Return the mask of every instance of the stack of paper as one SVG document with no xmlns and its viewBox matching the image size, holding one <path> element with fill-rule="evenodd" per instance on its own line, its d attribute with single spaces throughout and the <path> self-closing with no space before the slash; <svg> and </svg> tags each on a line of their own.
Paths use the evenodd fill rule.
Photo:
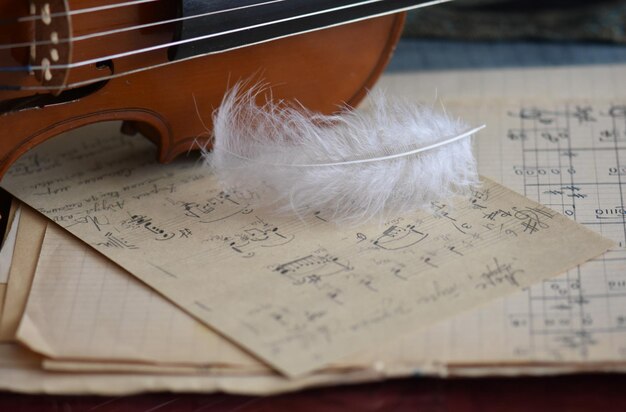
<svg viewBox="0 0 626 412">
<path fill-rule="evenodd" d="M 485 177 L 472 196 L 434 205 L 434 212 L 420 212 L 357 228 L 338 228 L 326 221 L 322 210 L 300 219 L 279 217 L 253 210 L 248 204 L 252 193 L 225 193 L 195 158 L 183 158 L 168 166 L 155 164 L 155 148 L 141 138 L 118 135 L 118 125 L 99 125 L 63 136 L 22 156 L 3 180 L 3 186 L 24 203 L 16 213 L 0 257 L 0 268 L 8 267 L 0 334 L 8 342 L 0 347 L 0 388 L 34 392 L 73 393 L 122 393 L 160 390 L 271 393 L 316 385 L 338 384 L 417 374 L 460 375 L 551 373 L 625 369 L 626 325 L 624 222 L 620 141 L 626 140 L 624 101 L 540 100 L 447 104 L 447 110 L 489 127 L 476 141 L 481 172 L 526 195 L 519 194 Z"/>
</svg>

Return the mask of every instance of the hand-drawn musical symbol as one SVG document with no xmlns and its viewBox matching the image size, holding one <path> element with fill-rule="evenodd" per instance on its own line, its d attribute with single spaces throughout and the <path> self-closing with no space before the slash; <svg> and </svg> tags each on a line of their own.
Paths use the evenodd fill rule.
<svg viewBox="0 0 626 412">
<path fill-rule="evenodd" d="M 421 260 L 426 264 L 434 268 L 438 268 L 439 266 L 435 265 L 437 264 L 432 263 L 432 258 L 428 256 L 423 256 L 419 259 Z"/>
<path fill-rule="evenodd" d="M 68 225 L 63 227 L 68 228 L 78 224 L 85 224 L 92 223 L 97 230 L 101 232 L 101 227 L 104 226 L 110 225 L 109 219 L 105 216 L 86 216 L 84 217 L 76 218 Z"/>
<path fill-rule="evenodd" d="M 445 204 L 441 203 L 437 201 L 433 201 L 432 200 L 431 205 L 435 211 L 439 211 L 446 208 L 448 206 Z"/>
<path fill-rule="evenodd" d="M 375 287 L 374 283 L 374 279 L 369 275 L 362 278 L 359 280 L 359 284 L 369 290 L 374 292 L 378 292 L 379 290 Z"/>
<path fill-rule="evenodd" d="M 530 234 L 534 233 L 542 229 L 548 229 L 549 225 L 541 220 L 540 215 L 546 218 L 553 219 L 554 214 L 548 210 L 537 208 L 531 208 L 531 207 L 520 210 L 513 206 L 514 214 L 515 218 L 522 221 L 523 231 Z"/>
<path fill-rule="evenodd" d="M 202 205 L 195 202 L 179 202 L 185 211 L 185 216 L 196 218 L 200 218 L 202 215 L 210 213 L 216 209 L 206 204 Z"/>
<path fill-rule="evenodd" d="M 414 225 L 410 224 L 404 227 L 393 225 L 386 229 L 381 236 L 380 236 L 372 243 L 382 249 L 389 250 L 397 250 L 410 247 L 420 242 L 429 236 L 428 235 L 417 230 Z"/>
<path fill-rule="evenodd" d="M 525 130 L 519 129 L 509 129 L 507 133 L 508 140 L 509 139 L 513 141 L 523 141 L 527 140 L 527 135 Z"/>
<path fill-rule="evenodd" d="M 541 131 L 540 136 L 544 139 L 552 143 L 557 143 L 561 141 L 563 139 L 567 139 L 569 138 L 569 134 L 564 130 L 557 129 L 555 130 L 547 130 Z"/>
<path fill-rule="evenodd" d="M 111 232 L 107 232 L 105 235 L 106 241 L 102 242 L 95 243 L 95 246 L 98 246 L 108 248 L 125 249 L 134 250 L 139 249 L 137 246 L 129 242 L 123 238 L 115 235 Z"/>
<path fill-rule="evenodd" d="M 297 285 L 308 283 L 318 283 L 324 278 L 352 270 L 350 264 L 344 262 L 337 257 L 327 254 L 319 253 L 321 254 L 312 254 L 278 265 L 273 268 L 274 271 L 291 279 Z M 314 278 L 314 282 L 310 281 Z"/>
<path fill-rule="evenodd" d="M 326 293 L 326 296 L 332 301 L 340 305 L 343 305 L 343 301 L 340 300 L 342 293 L 343 292 L 339 289 L 335 288 L 334 289 Z"/>
<path fill-rule="evenodd" d="M 602 142 L 620 142 L 626 140 L 626 133 L 623 137 L 621 134 L 617 129 L 613 129 L 611 130 L 608 129 L 600 131 L 600 135 L 599 140 Z"/>
<path fill-rule="evenodd" d="M 481 280 L 475 287 L 482 290 L 497 286 L 501 284 L 506 284 L 518 287 L 520 286 L 518 279 L 518 276 L 525 274 L 525 270 L 515 268 L 514 262 L 502 262 L 495 257 L 493 259 L 493 264 L 487 264 L 485 270 L 480 275 Z"/>
<path fill-rule="evenodd" d="M 565 186 L 561 188 L 562 190 L 571 192 L 567 195 L 567 197 L 576 198 L 585 198 L 588 196 L 585 194 L 580 193 L 581 189 L 579 187 L 569 185 L 571 186 Z"/>
<path fill-rule="evenodd" d="M 575 110 L 572 112 L 568 112 L 570 116 L 576 118 L 579 122 L 581 124 L 588 122 L 594 122 L 598 121 L 590 114 L 593 112 L 593 108 L 590 106 L 575 106 Z"/>
<path fill-rule="evenodd" d="M 456 221 L 456 219 L 451 216 L 450 217 L 450 212 L 447 210 L 435 210 L 433 213 L 433 217 L 438 218 L 436 219 L 446 218 L 452 221 Z"/>
<path fill-rule="evenodd" d="M 626 166 L 621 166 L 623 167 L 609 167 L 609 176 L 626 176 Z"/>
<path fill-rule="evenodd" d="M 622 206 L 618 206 L 611 208 L 601 208 L 595 209 L 595 213 L 596 219 L 616 219 L 623 220 L 626 215 L 626 209 Z"/>
<path fill-rule="evenodd" d="M 320 220 L 324 222 L 328 222 L 329 221 L 321 216 L 322 212 L 321 211 L 317 211 L 313 213 L 313 215 L 315 218 Z"/>
<path fill-rule="evenodd" d="M 152 220 L 153 219 L 143 215 L 132 215 L 130 219 L 122 222 L 122 226 L 128 228 L 141 228 L 152 233 L 156 235 L 155 240 L 162 241 L 171 239 L 175 237 L 175 233 L 169 232 L 154 225 Z"/>
<path fill-rule="evenodd" d="M 244 230 L 245 236 L 250 242 L 257 242 L 260 247 L 270 247 L 281 246 L 290 242 L 294 239 L 295 235 L 284 235 L 280 233 L 279 228 L 275 227 L 273 228 L 250 228 Z"/>
<path fill-rule="evenodd" d="M 572 151 L 568 150 L 561 152 L 561 155 L 571 158 L 579 156 L 578 155 L 578 154 Z"/>
<path fill-rule="evenodd" d="M 483 213 L 483 218 L 491 221 L 495 221 L 497 217 L 501 217 L 505 218 L 507 217 L 511 217 L 512 215 L 510 212 L 502 210 L 503 209 L 498 209 L 489 213 Z"/>
<path fill-rule="evenodd" d="M 508 112 L 508 116 L 518 117 L 524 120 L 533 120 L 545 125 L 549 125 L 555 122 L 557 117 L 576 118 L 580 124 L 588 122 L 596 122 L 597 120 L 592 116 L 593 108 L 589 106 L 575 106 L 575 110 L 555 111 L 540 109 L 535 107 L 523 108 L 518 113 Z"/>
<path fill-rule="evenodd" d="M 554 338 L 557 343 L 564 348 L 569 349 L 586 352 L 590 346 L 596 345 L 598 342 L 593 333 L 585 330 L 576 330 L 571 332 L 564 335 L 558 335 Z"/>
<path fill-rule="evenodd" d="M 243 204 L 233 199 L 231 195 L 225 192 L 220 192 L 218 195 L 211 197 L 204 201 L 196 202 L 179 201 L 167 199 L 171 204 L 181 207 L 184 211 L 184 215 L 198 220 L 201 223 L 212 223 L 227 219 L 238 214 L 248 214 L 253 211 L 247 204 Z"/>
<path fill-rule="evenodd" d="M 235 205 L 239 205 L 238 201 L 233 200 L 230 195 L 222 191 L 217 196 L 209 198 L 206 203 L 214 207 L 215 207 L 219 205 L 223 205 L 226 203 L 230 203 Z"/>
<path fill-rule="evenodd" d="M 293 235 L 282 234 L 278 227 L 273 227 L 257 216 L 255 221 L 245 226 L 241 232 L 222 238 L 223 241 L 228 242 L 229 248 L 245 257 L 251 257 L 255 255 L 254 250 L 258 248 L 270 248 L 284 245 L 292 241 L 296 237 Z"/>
<path fill-rule="evenodd" d="M 233 241 L 229 243 L 229 247 L 234 251 L 240 254 L 244 257 L 249 258 L 254 256 L 256 254 L 253 252 L 244 250 L 249 244 L 250 246 L 250 242 L 246 239 L 239 243 L 235 241 Z"/>
<path fill-rule="evenodd" d="M 471 225 L 467 223 L 463 223 L 459 225 L 456 223 L 452 222 L 452 225 L 460 232 L 466 235 L 467 235 L 469 230 L 471 230 L 472 226 Z M 475 233 L 471 234 L 474 239 L 478 239 L 480 237 L 478 233 Z"/>
<path fill-rule="evenodd" d="M 615 118 L 622 118 L 620 119 L 626 118 L 626 105 L 612 105 L 609 110 L 609 116 Z"/>
<path fill-rule="evenodd" d="M 150 189 L 141 193 L 137 193 L 131 197 L 138 200 L 156 195 L 163 192 L 170 193 L 174 193 L 176 189 L 174 184 L 169 184 L 162 186 L 160 186 L 155 183 L 151 187 Z"/>
<path fill-rule="evenodd" d="M 456 247 L 457 246 L 448 246 L 448 250 L 449 250 L 454 253 L 460 256 L 464 256 L 464 254 L 457 250 Z"/>
<path fill-rule="evenodd" d="M 487 208 L 481 203 L 488 202 L 490 194 L 488 188 L 483 190 L 477 189 L 471 189 L 471 193 L 469 201 L 473 209 L 483 209 Z"/>
<path fill-rule="evenodd" d="M 391 272 L 393 276 L 397 277 L 404 280 L 407 280 L 408 278 L 401 275 L 402 271 L 404 270 L 406 266 L 405 265 L 401 263 L 397 263 L 390 268 L 390 272 Z"/>
<path fill-rule="evenodd" d="M 143 215 L 132 215 L 130 219 L 124 222 L 123 225 L 126 227 L 136 226 L 140 226 L 146 223 L 151 221 L 151 219 Z"/>
<path fill-rule="evenodd" d="M 518 117 L 525 120 L 535 120 L 542 124 L 551 124 L 555 121 L 554 117 L 554 113 L 549 111 L 544 110 L 533 107 L 519 109 L 521 110 L 516 113 L 512 112 L 508 112 L 508 115 L 514 117 Z"/>
</svg>

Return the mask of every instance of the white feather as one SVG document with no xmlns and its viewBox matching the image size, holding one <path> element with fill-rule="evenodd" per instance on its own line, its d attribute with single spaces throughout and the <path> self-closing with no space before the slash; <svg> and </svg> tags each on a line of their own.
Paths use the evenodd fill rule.
<svg viewBox="0 0 626 412">
<path fill-rule="evenodd" d="M 295 213 L 299 215 L 322 210 L 325 217 L 336 222 L 353 224 L 423 208 L 430 208 L 431 202 L 467 193 L 470 187 L 478 183 L 476 165 L 472 152 L 471 135 L 481 128 L 471 129 L 465 124 L 431 108 L 388 98 L 381 92 L 370 94 L 370 107 L 366 110 L 346 110 L 335 116 L 325 116 L 279 103 L 255 104 L 258 88 L 243 92 L 237 85 L 225 97 L 220 107 L 214 114 L 214 133 L 213 152 L 204 152 L 206 164 L 213 169 L 225 188 L 252 191 L 259 194 L 258 206 L 282 213 Z"/>
</svg>

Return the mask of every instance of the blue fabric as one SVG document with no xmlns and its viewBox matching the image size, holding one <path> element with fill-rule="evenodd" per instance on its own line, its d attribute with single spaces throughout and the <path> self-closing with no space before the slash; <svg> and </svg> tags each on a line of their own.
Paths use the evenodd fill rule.
<svg viewBox="0 0 626 412">
<path fill-rule="evenodd" d="M 574 65 L 626 63 L 626 46 L 622 45 L 594 43 L 516 41 L 512 42 L 439 40 L 423 39 L 403 39 L 399 44 L 394 57 L 388 68 L 388 72 L 427 70 L 495 68 Z"/>
</svg>

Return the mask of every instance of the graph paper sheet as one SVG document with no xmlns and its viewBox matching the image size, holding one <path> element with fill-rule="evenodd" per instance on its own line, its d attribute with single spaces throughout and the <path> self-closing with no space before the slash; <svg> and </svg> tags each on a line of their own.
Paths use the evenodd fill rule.
<svg viewBox="0 0 626 412">
<path fill-rule="evenodd" d="M 626 213 L 623 206 L 626 193 L 626 99 L 617 101 L 587 101 L 581 100 L 543 103 L 532 99 L 523 103 L 494 101 L 477 104 L 447 104 L 447 110 L 466 119 L 471 124 L 486 123 L 488 127 L 475 141 L 480 173 L 554 209 L 617 242 L 619 247 L 585 265 L 476 310 L 465 313 L 397 343 L 394 348 L 384 348 L 395 352 L 408 364 L 421 360 L 423 364 L 460 364 L 545 362 L 561 364 L 574 362 L 583 364 L 626 361 Z M 371 360 L 383 358 L 381 352 L 372 355 Z"/>
<path fill-rule="evenodd" d="M 527 338 L 516 345 L 513 355 L 518 354 L 555 360 L 568 359 L 580 361 L 626 359 L 626 216 L 624 199 L 626 194 L 626 100 L 611 102 L 583 101 L 484 106 L 475 114 L 482 118 L 489 113 L 498 115 L 489 139 L 478 141 L 478 156 L 482 173 L 495 178 L 511 188 L 560 212 L 595 231 L 618 242 L 619 249 L 615 249 L 581 268 L 575 269 L 560 277 L 543 282 L 507 301 L 508 329 L 527 329 Z"/>
</svg>

